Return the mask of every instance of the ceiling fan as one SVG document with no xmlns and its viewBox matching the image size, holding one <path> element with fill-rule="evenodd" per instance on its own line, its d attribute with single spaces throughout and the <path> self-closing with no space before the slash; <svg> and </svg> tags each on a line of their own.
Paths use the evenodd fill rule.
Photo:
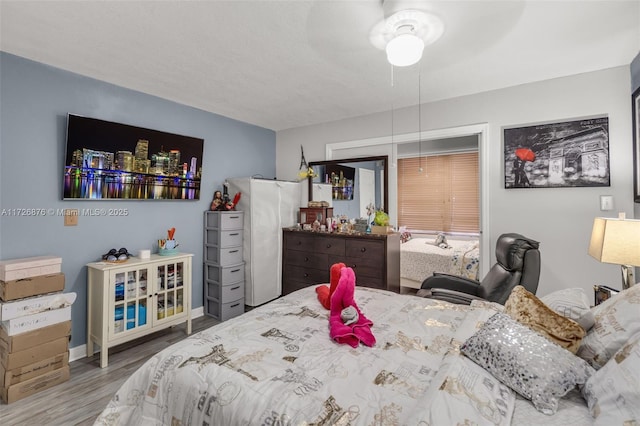
<svg viewBox="0 0 640 426">
<path fill-rule="evenodd" d="M 375 25 L 370 32 L 370 42 L 376 47 L 386 51 L 388 62 L 395 66 L 410 66 L 420 61 L 424 47 L 437 41 L 442 35 L 444 31 L 444 22 L 438 15 L 424 10 L 399 8 L 398 2 L 386 2 L 382 5 L 385 10 L 384 18 Z M 393 3 L 393 8 L 383 6 Z"/>
</svg>

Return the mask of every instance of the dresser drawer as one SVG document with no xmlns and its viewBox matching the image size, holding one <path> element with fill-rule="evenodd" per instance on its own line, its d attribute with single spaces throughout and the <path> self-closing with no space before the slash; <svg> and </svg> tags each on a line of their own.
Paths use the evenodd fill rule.
<svg viewBox="0 0 640 426">
<path fill-rule="evenodd" d="M 284 250 L 291 250 L 329 254 L 344 255 L 345 249 L 345 244 L 344 239 L 328 237 L 315 233 L 292 232 L 292 233 L 285 233 L 285 241 Z"/>
<path fill-rule="evenodd" d="M 350 239 L 346 241 L 345 253 L 346 257 L 361 257 L 374 259 L 378 262 L 385 258 L 385 251 L 384 240 L 377 241 L 358 239 Z"/>
<path fill-rule="evenodd" d="M 329 269 L 315 269 L 292 265 L 286 265 L 283 274 L 284 281 L 295 281 L 309 284 L 324 283 L 329 283 Z"/>
<path fill-rule="evenodd" d="M 283 246 L 285 250 L 308 251 L 313 251 L 313 245 L 315 241 L 315 235 L 299 232 L 290 232 L 284 234 L 284 242 Z"/>
<path fill-rule="evenodd" d="M 221 296 L 221 300 L 223 303 L 235 301 L 240 299 L 244 297 L 244 282 L 240 282 L 235 284 L 222 286 Z"/>
<path fill-rule="evenodd" d="M 328 260 L 328 254 L 320 253 L 292 250 L 287 250 L 285 253 L 286 265 L 296 265 L 316 269 L 329 269 Z"/>
<path fill-rule="evenodd" d="M 244 297 L 244 282 L 241 282 L 229 285 L 221 285 L 220 283 L 213 281 L 206 281 L 206 296 L 209 298 L 214 298 L 219 300 L 220 302 L 225 303 L 238 300 Z"/>
<path fill-rule="evenodd" d="M 210 229 L 206 229 L 206 241 L 210 244 L 219 244 L 219 247 L 227 247 L 242 246 L 243 242 L 243 230 L 228 230 Z"/>
<path fill-rule="evenodd" d="M 244 262 L 229 266 L 225 266 L 208 264 L 205 265 L 205 280 L 210 281 L 214 281 L 223 285 L 227 285 L 239 282 L 244 282 L 245 273 Z"/>
<path fill-rule="evenodd" d="M 321 253 L 325 253 L 331 255 L 345 255 L 345 242 L 343 239 L 337 238 L 319 236 L 316 237 L 312 247 L 315 252 Z"/>
<path fill-rule="evenodd" d="M 206 300 L 207 308 L 207 313 L 212 316 L 222 321 L 238 316 L 244 313 L 244 298 L 236 301 L 225 303 L 221 303 L 215 300 Z"/>
<path fill-rule="evenodd" d="M 357 286 L 387 290 L 383 277 L 379 275 L 375 277 L 366 276 L 362 276 L 358 279 L 357 277 L 356 282 Z"/>
<path fill-rule="evenodd" d="M 215 263 L 220 265 L 227 266 L 238 264 L 243 262 L 243 250 L 242 246 L 225 248 L 219 248 L 215 246 L 205 245 L 205 262 Z"/>
<path fill-rule="evenodd" d="M 359 281 L 359 277 L 363 276 L 370 277 L 378 277 L 383 281 L 384 265 L 380 258 L 354 257 L 330 257 L 329 260 L 331 264 L 339 262 L 343 262 L 347 267 L 351 267 L 355 271 L 357 283 Z"/>
<path fill-rule="evenodd" d="M 230 230 L 243 229 L 243 212 L 237 212 L 218 212 L 207 214 L 206 219 L 206 227 L 216 228 L 224 230 Z"/>
</svg>

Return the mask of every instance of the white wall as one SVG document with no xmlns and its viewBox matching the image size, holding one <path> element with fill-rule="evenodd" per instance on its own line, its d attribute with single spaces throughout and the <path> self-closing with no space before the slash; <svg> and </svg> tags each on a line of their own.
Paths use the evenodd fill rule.
<svg viewBox="0 0 640 426">
<path fill-rule="evenodd" d="M 518 232 L 541 242 L 542 267 L 540 284 L 537 294 L 541 296 L 561 288 L 582 287 L 592 298 L 594 284 L 603 284 L 620 288 L 620 266 L 599 263 L 586 253 L 594 216 L 616 216 L 617 211 L 623 211 L 631 218 L 634 212 L 633 193 L 632 128 L 630 96 L 631 92 L 630 71 L 628 65 L 611 69 L 529 84 L 422 105 L 422 131 L 482 123 L 489 123 L 488 148 L 488 196 L 490 247 L 495 247 L 496 237 L 505 232 Z M 606 188 L 504 189 L 503 166 L 502 127 L 547 122 L 557 122 L 605 114 L 609 116 L 611 186 Z M 376 114 L 278 132 L 276 136 L 276 174 L 283 179 L 294 179 L 300 162 L 298 146 L 303 145 L 306 159 L 310 161 L 324 160 L 326 143 L 390 136 L 391 114 L 386 112 Z M 418 131 L 417 107 L 394 111 L 394 133 L 398 135 Z M 599 195 L 613 195 L 615 211 L 602 213 L 599 209 Z"/>
</svg>

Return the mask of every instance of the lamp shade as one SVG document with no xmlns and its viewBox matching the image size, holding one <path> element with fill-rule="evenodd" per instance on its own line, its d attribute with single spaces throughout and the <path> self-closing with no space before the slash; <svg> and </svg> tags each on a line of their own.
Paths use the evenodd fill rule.
<svg viewBox="0 0 640 426">
<path fill-rule="evenodd" d="M 623 265 L 640 266 L 640 220 L 635 220 L 608 218 L 595 218 L 588 252 L 593 257 L 601 262 Z"/>
<path fill-rule="evenodd" d="M 414 64 L 420 61 L 425 44 L 423 40 L 412 34 L 400 34 L 388 42 L 386 47 L 387 59 L 392 65 L 400 67 L 409 66 Z"/>
</svg>

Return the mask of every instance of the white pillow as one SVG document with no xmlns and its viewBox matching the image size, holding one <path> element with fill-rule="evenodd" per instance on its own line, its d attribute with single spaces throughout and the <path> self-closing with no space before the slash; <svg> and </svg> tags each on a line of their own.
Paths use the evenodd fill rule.
<svg viewBox="0 0 640 426">
<path fill-rule="evenodd" d="M 596 369 L 602 368 L 609 360 L 622 346 L 626 344 L 633 335 L 640 332 L 640 284 L 620 292 L 592 309 L 595 319 L 595 324 L 583 339 L 577 353 L 578 356 L 584 359 Z"/>
<path fill-rule="evenodd" d="M 424 424 L 435 425 L 456 425 L 467 424 L 470 418 L 474 420 L 474 425 L 485 425 L 489 426 L 510 425 L 515 404 L 515 395 L 514 391 L 502 383 L 490 373 L 468 358 L 457 352 L 451 351 L 444 356 L 443 361 L 426 393 L 420 397 L 415 407 Z M 398 424 L 405 424 L 410 423 L 400 417 Z"/>
<path fill-rule="evenodd" d="M 640 333 L 638 333 L 611 358 L 604 366 L 591 376 L 582 391 L 591 413 L 595 420 L 594 425 L 634 425 L 640 423 Z"/>
<path fill-rule="evenodd" d="M 571 288 L 556 291 L 540 298 L 541 301 L 554 311 L 563 316 L 571 319 L 579 323 L 585 331 L 589 331 L 595 322 L 594 314 L 590 309 L 590 303 L 585 291 L 581 288 Z"/>
</svg>

